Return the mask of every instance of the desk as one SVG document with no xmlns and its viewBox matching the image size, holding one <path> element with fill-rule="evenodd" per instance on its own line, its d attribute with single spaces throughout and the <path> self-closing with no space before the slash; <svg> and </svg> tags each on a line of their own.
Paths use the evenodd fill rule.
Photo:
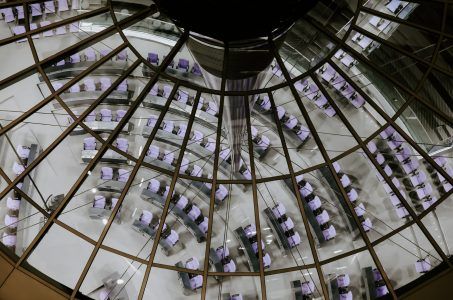
<svg viewBox="0 0 453 300">
<path fill-rule="evenodd" d="M 112 121 L 106 121 L 108 122 L 100 121 L 95 121 L 91 122 L 84 122 L 85 125 L 95 132 L 100 133 L 106 132 L 108 133 L 112 132 L 119 123 L 120 122 Z M 122 133 L 128 133 L 132 131 L 134 127 L 132 123 L 128 122 L 121 130 Z M 80 135 L 85 133 L 85 131 L 81 126 L 77 126 L 70 134 L 71 135 Z"/>
<path fill-rule="evenodd" d="M 116 152 L 110 149 L 108 149 L 101 158 L 100 161 L 102 162 L 106 162 L 120 164 L 127 164 L 128 160 L 123 156 Z M 98 151 L 99 150 L 82 150 L 82 152 L 81 157 L 83 162 L 88 163 L 90 160 L 94 158 Z"/>
<path fill-rule="evenodd" d="M 63 93 L 59 95 L 65 103 L 69 106 L 75 106 L 90 105 L 96 101 L 104 92 L 102 91 L 82 91 L 84 92 L 70 93 Z M 133 93 L 132 91 L 127 91 L 125 92 L 114 90 L 101 102 L 105 104 L 124 105 L 129 105 L 132 97 Z M 53 107 L 58 109 L 62 106 L 58 103 L 54 103 Z"/>
<path fill-rule="evenodd" d="M 165 69 L 165 72 L 180 78 L 186 80 L 190 78 L 192 81 L 200 78 L 200 75 L 195 74 L 191 72 L 187 72 L 187 71 L 182 69 L 172 68 L 170 66 Z M 147 65 L 144 65 L 142 69 L 142 73 L 144 77 L 151 77 L 155 72 L 150 69 Z"/>
<path fill-rule="evenodd" d="M 157 232 L 150 227 L 143 224 L 138 220 L 134 220 L 133 224 L 132 224 L 134 229 L 141 233 L 144 233 L 148 235 L 154 240 L 155 236 Z M 167 256 L 170 254 L 171 249 L 175 248 L 165 240 L 166 239 L 160 238 L 159 243 L 164 254 Z M 159 221 L 157 218 L 153 218 L 151 222 L 153 224 L 157 226 Z"/>
<path fill-rule="evenodd" d="M 105 182 L 100 186 L 98 188 L 99 191 L 103 191 L 110 192 L 120 193 L 122 192 L 124 188 L 126 183 L 124 182 L 112 180 Z"/>
<path fill-rule="evenodd" d="M 89 209 L 89 217 L 93 219 L 107 219 L 111 217 L 112 211 L 114 207 L 110 208 L 101 208 L 91 206 Z M 121 223 L 121 207 L 115 217 L 115 221 L 118 223 Z M 112 199 L 112 197 L 110 196 L 106 196 L 106 205 L 108 205 L 108 207 L 110 207 Z"/>
<path fill-rule="evenodd" d="M 216 131 L 216 125 L 212 124 L 217 124 L 217 117 L 210 114 L 204 111 L 198 109 L 196 113 L 195 121 L 205 127 L 208 128 L 214 132 Z M 168 99 L 160 96 L 154 96 L 148 94 L 144 99 L 142 103 L 145 107 L 153 108 L 160 110 L 164 107 Z M 192 106 L 179 102 L 175 99 L 171 102 L 180 109 L 178 109 L 171 107 L 167 110 L 169 112 L 185 118 L 189 119 L 192 110 Z"/>
<path fill-rule="evenodd" d="M 45 71 L 47 75 L 50 80 L 74 77 L 91 66 L 97 62 L 95 61 L 80 61 L 82 62 L 74 63 L 67 62 L 61 66 L 51 66 L 46 68 Z M 122 75 L 127 68 L 128 67 L 128 63 L 124 61 L 107 61 L 97 68 L 91 71 L 90 75 Z M 39 80 L 44 81 L 41 75 L 39 75 Z"/>
<path fill-rule="evenodd" d="M 291 248 L 290 243 L 289 245 L 288 239 L 284 233 L 284 232 L 274 215 L 271 209 L 269 207 L 264 210 L 266 220 L 268 224 L 272 229 L 272 231 L 276 234 L 277 238 L 278 246 L 286 250 L 290 250 Z"/>
<path fill-rule="evenodd" d="M 31 228 L 28 228 L 30 224 L 27 220 L 31 221 L 33 219 L 29 218 L 32 211 L 32 205 L 27 201 L 22 199 L 20 202 L 18 220 L 25 220 L 17 223 L 17 227 L 16 238 L 17 238 L 15 250 L 17 255 L 21 255 L 23 251 L 23 245 L 29 244 L 26 242 L 28 239 L 28 235 L 32 235 L 34 238 L 34 233 L 31 232 Z M 29 176 L 25 176 L 21 189 L 24 193 L 31 196 L 32 195 L 31 190 L 32 189 L 30 177 L 34 176 L 33 175 L 34 171 L 30 171 Z M 27 162 L 27 166 L 31 164 L 36 158 L 39 154 L 39 146 L 36 144 L 31 144 L 28 158 Z"/>
<path fill-rule="evenodd" d="M 316 236 L 318 240 L 321 245 L 325 243 L 326 241 L 320 227 L 313 212 L 310 208 L 307 202 L 303 199 L 301 199 L 305 213 L 314 233 Z M 285 183 L 290 190 L 294 193 L 294 191 L 292 183 L 290 179 L 284 179 Z"/>
<path fill-rule="evenodd" d="M 188 231 L 192 233 L 196 239 L 198 243 L 200 243 L 206 240 L 205 234 L 201 231 L 196 223 L 188 217 L 188 215 L 181 210 L 181 209 L 177 207 L 171 202 L 169 208 L 169 213 L 173 214 L 176 217 L 181 221 L 188 230 Z M 144 200 L 148 201 L 162 209 L 164 208 L 166 198 L 162 196 L 152 192 L 145 188 L 142 191 L 140 197 Z"/>
<path fill-rule="evenodd" d="M 220 259 L 217 255 L 215 250 L 214 248 L 210 248 L 209 258 L 209 262 L 211 266 L 213 266 L 216 272 L 224 272 L 224 269 Z M 219 280 L 219 278 L 215 278 L 218 280 Z"/>
<path fill-rule="evenodd" d="M 180 283 L 183 286 L 184 290 L 183 292 L 185 296 L 193 293 L 196 293 L 196 291 L 192 290 L 190 284 L 190 279 L 188 273 L 178 271 L 178 279 Z M 176 267 L 185 268 L 184 264 L 180 261 L 175 264 Z"/>
<path fill-rule="evenodd" d="M 325 178 L 329 186 L 338 200 L 343 209 L 344 214 L 342 214 L 342 216 L 350 231 L 353 232 L 358 229 L 357 225 L 353 217 L 349 211 L 349 208 L 339 189 L 333 176 L 329 169 L 327 167 L 323 167 L 318 170 L 319 171 L 321 176 Z"/>
<path fill-rule="evenodd" d="M 238 227 L 238 228 L 234 230 L 235 235 L 239 242 L 246 256 L 251 271 L 255 272 L 259 272 L 259 262 L 258 258 L 254 252 L 252 246 L 250 242 L 245 234 L 244 230 L 242 227 Z"/>
<path fill-rule="evenodd" d="M 374 279 L 373 271 L 373 267 L 364 267 L 366 268 L 362 268 L 362 277 L 365 281 L 366 299 L 372 300 L 376 299 L 376 287 Z"/>
<path fill-rule="evenodd" d="M 333 300 L 340 300 L 340 296 L 339 294 L 337 278 L 335 278 L 330 280 L 328 286 L 327 284 L 329 294 L 329 298 Z"/>
</svg>

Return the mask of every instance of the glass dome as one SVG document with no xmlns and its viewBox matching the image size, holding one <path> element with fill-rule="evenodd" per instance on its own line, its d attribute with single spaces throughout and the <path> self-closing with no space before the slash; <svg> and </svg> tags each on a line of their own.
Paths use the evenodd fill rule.
<svg viewBox="0 0 453 300">
<path fill-rule="evenodd" d="M 333 299 L 397 298 L 442 268 L 451 267 L 453 196 L 453 135 L 452 4 L 447 1 L 321 1 L 287 30 L 280 42 L 270 33 L 253 55 L 271 55 L 271 64 L 260 72 L 259 83 L 235 89 L 225 74 L 242 64 L 232 44 L 219 42 L 210 44 L 188 28 L 177 28 L 153 3 L 145 1 L 54 0 L 0 3 L 0 148 L 0 217 L 1 251 L 16 261 L 16 268 L 24 268 L 61 289 L 72 299 Z M 243 129 L 232 136 L 226 101 L 244 101 Z M 211 47 L 203 63 L 194 49 L 202 45 Z M 230 146 L 234 137 L 240 157 L 236 170 Z M 205 68 L 206 64 L 220 71 L 214 79 Z"/>
</svg>

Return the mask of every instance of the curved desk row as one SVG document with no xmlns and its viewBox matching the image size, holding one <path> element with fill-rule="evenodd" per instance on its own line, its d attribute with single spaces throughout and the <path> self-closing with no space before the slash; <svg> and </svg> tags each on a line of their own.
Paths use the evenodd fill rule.
<svg viewBox="0 0 453 300">
<path fill-rule="evenodd" d="M 273 127 L 276 131 L 276 125 L 274 120 L 274 116 L 273 112 L 266 111 L 264 110 L 255 102 L 254 109 L 251 113 L 263 124 L 270 125 L 267 127 Z M 301 141 L 301 140 L 293 131 L 286 128 L 282 125 L 283 133 L 288 140 L 293 141 L 294 144 L 297 145 L 297 151 L 299 151 L 306 143 L 310 138 L 310 136 L 308 136 L 305 140 Z M 260 113 L 255 113 L 258 112 Z"/>
<path fill-rule="evenodd" d="M 113 131 L 117 126 L 120 122 L 110 121 L 94 121 L 90 122 L 84 122 L 84 124 L 92 130 L 97 133 L 109 133 Z M 85 129 L 80 126 L 78 126 L 69 134 L 72 135 L 80 135 L 86 133 Z M 121 133 L 128 133 L 132 131 L 134 127 L 133 123 L 129 122 L 122 128 Z"/>
<path fill-rule="evenodd" d="M 187 79 L 189 78 L 193 80 L 201 78 L 200 77 L 200 75 L 188 71 L 184 69 L 173 68 L 169 65 L 164 71 L 170 74 L 183 79 Z M 144 65 L 142 69 L 142 73 L 144 77 L 150 77 L 156 73 L 150 68 L 146 65 Z"/>
<path fill-rule="evenodd" d="M 306 201 L 303 198 L 301 202 L 302 202 L 305 213 L 313 231 L 318 240 L 321 245 L 327 242 L 316 219 L 316 217 L 313 212 L 310 208 Z M 288 188 L 293 192 L 291 193 L 295 193 L 292 183 L 290 179 L 284 179 L 285 183 Z"/>
<path fill-rule="evenodd" d="M 87 69 L 91 66 L 97 62 L 95 61 L 82 61 L 77 63 L 67 63 L 63 65 L 59 66 L 50 66 L 45 69 L 46 74 L 50 80 L 74 77 Z M 108 61 L 103 64 L 94 70 L 89 73 L 92 75 L 122 75 L 129 65 L 124 61 Z M 39 80 L 44 81 L 41 75 L 39 75 Z"/>
<path fill-rule="evenodd" d="M 71 107 L 74 106 L 91 105 L 105 92 L 101 91 L 82 91 L 84 92 L 70 93 L 63 93 L 59 95 L 65 103 L 67 105 Z M 126 92 L 114 90 L 102 101 L 103 104 L 120 105 L 129 105 L 134 92 L 132 91 L 126 91 Z M 60 103 L 56 102 L 53 105 L 54 108 L 61 108 Z"/>
<path fill-rule="evenodd" d="M 154 228 L 157 228 L 159 221 L 157 218 L 154 218 L 152 222 L 153 227 L 145 225 L 138 220 L 134 220 L 133 224 L 133 228 L 139 232 L 144 233 L 148 235 L 154 240 L 157 232 Z M 161 249 L 166 256 L 169 256 L 171 252 L 175 247 L 170 244 L 166 239 L 160 238 L 159 243 L 161 247 Z M 167 228 L 169 228 L 168 225 Z"/>
<path fill-rule="evenodd" d="M 275 216 L 272 211 L 272 209 L 268 207 L 264 211 L 265 216 L 267 223 L 272 229 L 272 230 L 276 235 L 277 239 L 277 243 L 279 247 L 284 249 L 285 250 L 289 250 L 292 248 L 288 241 L 288 239 L 282 229 Z"/>
<path fill-rule="evenodd" d="M 198 243 L 200 243 L 206 240 L 206 236 L 200 229 L 197 224 L 184 213 L 181 209 L 177 207 L 172 203 L 170 203 L 169 212 L 173 215 L 178 219 L 181 220 L 184 225 L 188 230 L 188 231 L 192 233 L 196 239 Z M 160 208 L 163 209 L 165 205 L 166 198 L 158 194 L 154 193 L 149 190 L 145 188 L 142 192 L 140 196 L 142 199 L 150 202 Z"/>
<path fill-rule="evenodd" d="M 196 113 L 196 121 L 203 126 L 210 129 L 215 132 L 217 127 L 218 118 L 204 111 L 199 109 Z M 159 96 L 147 95 L 144 99 L 142 103 L 145 107 L 161 110 L 163 109 L 168 99 Z M 192 110 L 192 106 L 179 102 L 175 98 L 172 103 L 181 109 L 178 109 L 171 107 L 167 111 L 177 115 L 189 119 Z"/>
<path fill-rule="evenodd" d="M 160 137 L 162 139 L 167 143 L 173 144 L 178 147 L 181 147 L 183 139 L 174 131 L 170 133 L 159 128 L 156 137 Z M 193 142 L 189 142 L 185 148 L 192 151 L 196 154 L 200 153 L 202 156 L 198 155 L 200 158 L 207 157 L 214 154 L 198 143 Z M 264 158 L 270 148 L 270 147 L 265 149 L 259 146 L 253 141 L 253 149 L 255 157 L 260 159 Z M 196 122 L 203 125 L 207 125 L 205 127 L 214 131 L 216 131 L 215 126 L 196 116 Z M 145 138 L 149 137 L 154 127 L 144 126 L 142 134 Z M 191 115 L 188 113 L 178 111 L 176 114 L 180 116 L 186 117 L 188 119 Z M 226 138 L 226 134 L 222 131 L 222 137 Z"/>
<path fill-rule="evenodd" d="M 259 261 L 253 250 L 252 245 L 246 235 L 244 230 L 242 226 L 234 230 L 234 233 L 244 251 L 247 261 L 252 272 L 259 272 Z"/>
<path fill-rule="evenodd" d="M 100 159 L 101 162 L 106 162 L 118 164 L 127 164 L 128 162 L 127 158 L 116 152 L 110 149 L 108 149 Z M 81 157 L 83 162 L 87 163 L 91 161 L 96 155 L 98 151 L 99 150 L 82 150 L 82 152 Z"/>
</svg>

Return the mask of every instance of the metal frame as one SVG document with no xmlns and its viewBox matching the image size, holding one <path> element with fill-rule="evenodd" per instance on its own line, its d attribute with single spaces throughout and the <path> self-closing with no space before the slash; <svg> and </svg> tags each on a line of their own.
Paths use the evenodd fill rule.
<svg viewBox="0 0 453 300">
<path fill-rule="evenodd" d="M 8 45 L 22 38 L 27 39 L 34 60 L 34 64 L 0 81 L 0 88 L 4 88 L 36 73 L 41 75 L 51 92 L 49 96 L 33 106 L 20 116 L 0 129 L 0 136 L 8 137 L 7 133 L 55 99 L 75 121 L 39 155 L 21 175 L 11 180 L 0 167 L 0 176 L 9 184 L 0 194 L 2 200 L 11 190 L 15 190 L 47 219 L 43 227 L 22 255 L 15 262 L 15 269 L 26 270 L 26 260 L 54 223 L 69 231 L 85 241 L 95 246 L 69 298 L 74 299 L 99 250 L 105 250 L 143 264 L 147 266 L 138 298 L 143 298 L 149 275 L 153 267 L 169 270 L 187 272 L 203 275 L 202 300 L 206 299 L 207 276 L 254 276 L 260 278 L 262 299 L 266 299 L 265 276 L 313 268 L 317 270 L 324 298 L 328 299 L 328 293 L 321 267 L 333 261 L 368 250 L 394 299 L 396 294 L 374 248 L 412 225 L 417 225 L 446 264 L 453 267 L 446 255 L 421 221 L 428 214 L 435 212 L 436 207 L 451 196 L 452 190 L 444 194 L 431 207 L 417 215 L 379 165 L 366 147 L 366 143 L 374 138 L 387 126 L 391 126 L 438 172 L 444 176 L 449 183 L 453 184 L 453 179 L 408 135 L 395 123 L 408 106 L 416 102 L 420 103 L 448 124 L 453 124 L 449 116 L 436 108 L 419 93 L 432 69 L 452 78 L 453 73 L 435 64 L 443 38 L 453 39 L 453 34 L 444 32 L 447 20 L 447 10 L 451 2 L 441 0 L 435 1 L 444 5 L 441 29 L 434 29 L 367 8 L 360 0 L 345 36 L 341 39 L 309 17 L 307 21 L 337 44 L 332 51 L 312 68 L 292 79 L 270 37 L 269 44 L 287 82 L 256 90 L 236 92 L 225 90 L 225 76 L 222 76 L 221 90 L 213 90 L 188 81 L 175 78 L 163 71 L 188 38 L 190 31 L 186 30 L 159 67 L 152 66 L 128 40 L 122 30 L 158 11 L 153 5 L 121 21 L 117 20 L 110 0 L 107 6 L 56 22 L 48 26 L 30 31 L 28 5 L 42 1 L 34 0 L 0 4 L 0 8 L 22 5 L 24 9 L 26 33 L 0 40 L 0 46 Z M 171 195 L 179 178 L 208 182 L 214 186 L 219 183 L 228 184 L 250 184 L 252 188 L 257 238 L 261 240 L 257 190 L 257 184 L 289 178 L 296 191 L 297 184 L 294 177 L 324 167 L 328 167 L 342 195 L 346 199 L 346 192 L 333 168 L 332 163 L 361 149 L 397 196 L 412 218 L 412 220 L 371 242 L 355 214 L 353 205 L 348 202 L 348 209 L 358 227 L 365 246 L 319 261 L 314 240 L 302 206 L 302 197 L 296 192 L 296 197 L 315 263 L 273 270 L 265 271 L 261 262 L 259 272 L 241 272 L 229 273 L 209 271 L 208 259 L 211 243 L 215 188 L 211 191 L 209 207 L 209 222 L 203 270 L 190 270 L 160 263 L 154 261 L 165 218 L 168 214 Z M 194 122 L 196 108 L 201 92 L 219 96 L 221 105 L 225 96 L 234 95 L 251 96 L 255 94 L 268 94 L 274 111 L 276 106 L 271 93 L 288 85 L 325 161 L 300 171 L 294 172 L 282 128 L 275 111 L 274 118 L 289 172 L 284 175 L 256 178 L 252 147 L 250 111 L 246 105 L 248 146 L 252 180 L 223 180 L 217 179 L 223 108 L 220 104 L 214 159 L 213 178 L 209 180 L 182 174 L 179 171 L 184 151 L 188 143 L 190 129 Z M 153 130 L 139 159 L 111 145 L 159 77 L 175 83 L 171 95 L 160 115 L 157 124 L 161 123 L 179 86 L 183 86 L 198 91 L 174 172 L 143 162 L 146 150 L 155 138 L 158 124 Z M 102 243 L 141 166 L 172 177 L 170 188 L 152 250 L 147 260 L 107 246 Z M 58 217 L 88 176 L 88 172 L 94 168 L 108 148 L 126 157 L 135 163 L 130 177 L 99 238 L 94 240 L 60 221 Z M 101 149 L 85 168 L 55 212 L 48 214 L 37 202 L 17 188 L 16 184 L 41 163 L 71 132 L 77 126 L 81 126 L 101 144 Z M 310 76 L 359 144 L 330 159 L 302 101 L 294 86 L 296 81 Z M 365 140 L 360 137 L 313 72 L 328 62 L 378 113 L 387 122 Z M 154 73 L 139 96 L 131 105 L 122 121 L 105 141 L 82 122 L 114 89 L 140 65 L 147 65 Z M 138 59 L 86 110 L 77 118 L 59 95 L 124 49 L 130 49 Z M 392 117 L 388 116 L 331 58 L 338 49 L 344 49 L 362 63 L 410 96 Z M 408 88 L 383 71 L 376 65 L 346 43 L 353 29 L 427 67 L 415 89 Z M 438 35 L 438 39 L 431 61 L 426 61 L 389 42 L 359 27 L 355 24 L 361 12 L 372 14 L 404 25 Z M 39 59 L 32 35 L 108 12 L 115 24 L 45 59 Z M 121 45 L 70 80 L 56 92 L 46 74 L 45 68 L 116 33 L 124 40 Z M 225 73 L 228 57 L 228 44 L 225 44 L 223 75 Z M 262 262 L 263 250 L 258 246 L 259 258 Z"/>
</svg>

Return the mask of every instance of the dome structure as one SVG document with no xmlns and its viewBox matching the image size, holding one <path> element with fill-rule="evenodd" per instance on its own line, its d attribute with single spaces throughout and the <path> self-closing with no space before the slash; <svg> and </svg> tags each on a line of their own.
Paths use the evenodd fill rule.
<svg viewBox="0 0 453 300">
<path fill-rule="evenodd" d="M 2 157 L 0 164 L 0 252 L 15 263 L 14 268 L 25 270 L 59 290 L 68 299 L 355 299 L 398 298 L 452 265 L 453 129 L 451 47 L 453 39 L 452 4 L 448 1 L 340 1 L 283 1 L 279 4 L 262 4 L 251 19 L 244 18 L 255 6 L 242 8 L 234 0 L 221 14 L 202 17 L 199 8 L 208 4 L 204 1 L 186 1 L 184 5 L 174 1 L 51 0 L 0 3 L 0 146 Z"/>
</svg>

